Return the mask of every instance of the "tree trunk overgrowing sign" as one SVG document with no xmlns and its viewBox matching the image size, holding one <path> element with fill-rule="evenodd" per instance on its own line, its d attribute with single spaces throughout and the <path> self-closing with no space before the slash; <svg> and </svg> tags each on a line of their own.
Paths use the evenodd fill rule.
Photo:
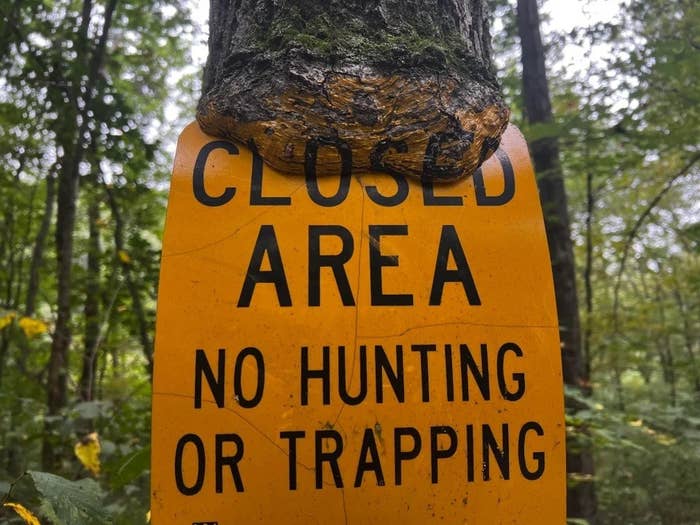
<svg viewBox="0 0 700 525">
<path fill-rule="evenodd" d="M 509 127 L 497 152 L 470 178 L 439 185 L 397 174 L 358 174 L 339 169 L 335 176 L 320 177 L 310 168 L 303 177 L 281 175 L 265 164 L 257 150 L 206 135 L 194 123 L 182 133 L 177 151 L 164 240 L 158 308 L 153 411 L 152 517 L 155 525 L 264 523 L 305 524 L 445 523 L 474 524 L 521 523 L 560 524 L 565 522 L 565 464 L 562 382 L 557 319 L 541 209 L 525 143 L 517 130 Z"/>
<path fill-rule="evenodd" d="M 315 157 L 314 172 L 319 175 L 332 175 L 343 169 L 397 173 L 428 179 L 449 180 L 472 174 L 496 149 L 509 117 L 492 65 L 487 7 L 484 0 L 289 0 L 282 2 L 211 0 L 209 53 L 197 118 L 205 133 L 254 144 L 265 162 L 285 173 L 305 174 L 308 156 Z"/>
</svg>

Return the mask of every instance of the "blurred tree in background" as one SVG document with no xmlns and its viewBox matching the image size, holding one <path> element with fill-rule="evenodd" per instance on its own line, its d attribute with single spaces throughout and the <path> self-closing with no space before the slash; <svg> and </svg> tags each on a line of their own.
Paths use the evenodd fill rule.
<svg viewBox="0 0 700 525">
<path fill-rule="evenodd" d="M 594 449 L 595 472 L 589 476 L 570 471 L 570 489 L 593 483 L 599 504 L 594 522 L 609 524 L 696 524 L 700 519 L 700 501 L 692 489 L 700 480 L 700 410 L 697 385 L 700 345 L 700 291 L 698 287 L 698 232 L 700 228 L 700 152 L 698 148 L 700 60 L 698 62 L 700 9 L 695 1 L 623 1 L 618 18 L 576 27 L 568 33 L 544 32 L 547 67 L 554 116 L 553 121 L 533 124 L 526 117 L 520 84 L 522 76 L 515 18 L 515 1 L 492 1 L 502 28 L 493 39 L 501 65 L 499 72 L 514 110 L 512 119 L 523 129 L 530 144 L 546 139 L 557 139 L 568 198 L 572 239 L 574 243 L 581 322 L 582 376 L 589 381 L 567 391 L 569 453 Z M 595 13 L 596 3 L 579 3 Z M 564 60 L 567 55 L 576 57 L 573 64 Z"/>
</svg>

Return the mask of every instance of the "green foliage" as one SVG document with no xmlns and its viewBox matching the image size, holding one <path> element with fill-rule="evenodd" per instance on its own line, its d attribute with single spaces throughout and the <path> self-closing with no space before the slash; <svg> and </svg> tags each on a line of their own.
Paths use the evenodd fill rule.
<svg viewBox="0 0 700 525">
<path fill-rule="evenodd" d="M 91 479 L 84 479 L 73 482 L 59 476 L 44 472 L 29 471 L 28 474 L 32 479 L 41 497 L 41 509 L 43 514 L 56 525 L 98 524 L 111 523 L 111 519 L 104 506 L 104 495 L 98 483 Z"/>
<path fill-rule="evenodd" d="M 609 50 L 603 62 L 592 62 L 582 75 L 563 73 L 554 84 L 555 105 L 562 130 L 559 137 L 572 210 L 572 233 L 577 245 L 584 337 L 594 397 L 570 418 L 570 428 L 580 443 L 593 445 L 597 455 L 595 481 L 602 523 L 691 525 L 698 522 L 700 501 L 692 487 L 699 482 L 700 460 L 697 436 L 700 342 L 698 259 L 692 240 L 693 225 L 698 222 L 697 196 L 700 192 L 700 159 L 697 148 L 700 125 L 697 102 L 700 69 L 691 49 L 700 12 L 695 2 L 632 1 L 624 7 L 619 21 L 583 28 L 572 35 L 583 48 L 601 44 Z"/>
<path fill-rule="evenodd" d="M 151 448 L 148 446 L 137 450 L 126 456 L 115 468 L 112 482 L 112 486 L 116 489 L 120 488 L 134 481 L 149 470 L 150 466 L 150 456 Z"/>
<path fill-rule="evenodd" d="M 579 282 L 578 286 L 586 366 L 591 376 L 583 391 L 567 391 L 569 449 L 593 447 L 596 456 L 594 480 L 570 479 L 571 483 L 595 483 L 601 524 L 697 524 L 700 517 L 700 497 L 697 491 L 700 463 L 697 422 L 700 415 L 700 290 L 699 228 L 700 160 L 697 139 L 700 134 L 699 104 L 700 64 L 697 58 L 700 5 L 683 0 L 634 0 L 623 3 L 619 18 L 577 27 L 570 34 L 545 35 L 551 69 L 548 73 L 556 121 L 547 127 L 522 128 L 528 138 L 557 137 L 566 181 Z M 502 30 L 494 40 L 502 76 L 517 121 L 520 113 L 520 72 L 513 20 L 514 2 L 492 0 Z M 562 67 L 558 57 L 576 48 L 576 68 Z"/>
</svg>

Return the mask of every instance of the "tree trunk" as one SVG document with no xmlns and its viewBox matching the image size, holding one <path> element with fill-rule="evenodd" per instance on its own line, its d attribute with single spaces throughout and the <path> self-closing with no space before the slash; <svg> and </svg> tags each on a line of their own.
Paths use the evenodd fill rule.
<svg viewBox="0 0 700 525">
<path fill-rule="evenodd" d="M 13 292 L 16 283 L 17 269 L 21 261 L 18 250 L 16 250 L 18 228 L 16 218 L 18 205 L 16 197 L 21 191 L 20 175 L 23 169 L 25 161 L 25 156 L 21 155 L 18 160 L 18 167 L 13 172 L 12 179 L 13 189 L 10 193 L 10 197 L 6 203 L 4 216 L 1 224 L 2 234 L 0 241 L 0 254 L 3 254 L 0 269 L 0 277 L 6 278 L 1 292 L 0 305 L 5 308 L 13 310 L 17 308 L 19 299 Z"/>
<path fill-rule="evenodd" d="M 39 290 L 40 270 L 43 265 L 45 248 L 50 229 L 53 216 L 54 205 L 56 197 L 56 181 L 54 173 L 48 173 L 46 180 L 46 190 L 43 214 L 38 232 L 34 242 L 31 261 L 26 295 L 25 310 L 25 315 L 29 317 L 33 317 L 36 307 L 36 301 Z"/>
<path fill-rule="evenodd" d="M 92 401 L 94 397 L 94 389 L 97 366 L 96 359 L 99 341 L 100 324 L 99 315 L 100 291 L 100 259 L 101 249 L 99 225 L 100 215 L 99 202 L 95 196 L 91 202 L 88 209 L 89 232 L 87 262 L 87 270 L 84 309 L 85 324 L 84 343 L 81 378 L 80 379 L 80 396 L 82 401 Z"/>
<path fill-rule="evenodd" d="M 656 285 L 654 301 L 658 309 L 660 326 L 657 335 L 657 348 L 660 359 L 664 381 L 669 386 L 669 395 L 670 405 L 673 407 L 677 406 L 677 379 L 675 358 L 671 341 L 671 328 L 668 326 L 666 312 L 666 297 L 662 290 L 662 284 L 658 281 Z"/>
<path fill-rule="evenodd" d="M 695 397 L 700 397 L 700 373 L 698 369 L 697 359 L 695 354 L 694 345 L 695 338 L 690 319 L 689 309 L 683 296 L 681 285 L 674 278 L 674 284 L 672 292 L 677 305 L 682 322 L 682 332 L 685 350 L 686 350 L 689 371 L 694 388 Z"/>
<path fill-rule="evenodd" d="M 585 254 L 584 277 L 586 322 L 583 337 L 583 370 L 584 378 L 590 378 L 591 364 L 591 341 L 593 333 L 592 325 L 593 321 L 593 285 L 592 281 L 593 263 L 593 223 L 595 207 L 595 196 L 593 186 L 593 171 L 588 167 L 586 174 L 586 205 L 585 228 Z M 590 159 L 587 142 L 586 149 L 586 159 Z"/>
<path fill-rule="evenodd" d="M 56 416 L 67 403 L 67 384 L 69 349 L 71 341 L 70 321 L 71 317 L 72 258 L 73 254 L 73 232 L 75 221 L 78 186 L 78 160 L 65 154 L 58 177 L 57 216 L 55 238 L 57 262 L 57 314 L 48 367 L 47 398 L 47 415 L 51 417 Z M 42 465 L 45 470 L 54 470 L 60 453 L 53 441 L 54 425 L 50 420 L 46 420 L 42 450 Z M 72 147 L 67 146 L 66 154 Z"/>
<path fill-rule="evenodd" d="M 139 288 L 134 280 L 130 261 L 124 258 L 121 254 L 126 254 L 124 242 L 124 223 L 119 206 L 113 191 L 109 187 L 105 186 L 108 201 L 114 223 L 115 258 L 119 263 L 126 281 L 132 302 L 132 307 L 137 321 L 139 336 L 143 354 L 146 360 L 146 371 L 152 379 L 153 372 L 153 344 L 149 334 L 152 328 L 148 322 L 141 298 Z"/>
<path fill-rule="evenodd" d="M 530 143 L 535 170 L 537 174 L 553 271 L 556 300 L 559 318 L 564 380 L 566 384 L 578 388 L 588 389 L 588 378 L 584 376 L 573 250 L 570 234 L 567 200 L 559 157 L 558 142 L 556 138 L 545 138 Z M 522 51 L 524 105 L 527 121 L 533 124 L 551 122 L 553 118 L 546 73 L 544 51 L 541 38 L 537 0 L 518 0 L 518 26 Z M 596 497 L 591 479 L 593 472 L 593 461 L 591 450 L 578 450 L 568 447 L 567 458 L 567 472 L 585 481 L 570 486 L 567 495 L 568 513 L 570 517 L 587 519 L 592 524 L 596 522 Z"/>
<path fill-rule="evenodd" d="M 205 133 L 253 144 L 267 163 L 284 172 L 333 174 L 372 170 L 403 173 L 426 179 L 449 180 L 470 174 L 496 149 L 510 115 L 504 103 L 492 67 L 486 0 L 349 0 L 265 2 L 250 0 L 211 0 L 209 56 L 204 73 L 203 94 L 198 110 L 198 120 Z"/>
<path fill-rule="evenodd" d="M 102 30 L 94 50 L 90 50 L 88 31 L 92 14 L 92 0 L 84 0 L 81 21 L 76 40 L 77 59 L 87 66 L 87 76 L 73 79 L 72 96 L 68 108 L 71 112 L 62 119 L 63 127 L 59 136 L 62 143 L 64 154 L 58 174 L 57 213 L 55 240 L 57 261 L 57 314 L 48 368 L 47 401 L 47 414 L 50 418 L 57 415 L 67 403 L 67 386 L 69 351 L 71 340 L 71 299 L 73 242 L 79 179 L 79 167 L 84 158 L 89 134 L 89 111 L 96 92 L 97 79 L 103 62 L 112 19 L 118 0 L 110 0 L 105 9 Z M 42 452 L 42 465 L 45 470 L 54 470 L 61 451 L 57 450 L 52 440 L 55 432 L 55 426 L 49 418 L 45 424 Z"/>
</svg>

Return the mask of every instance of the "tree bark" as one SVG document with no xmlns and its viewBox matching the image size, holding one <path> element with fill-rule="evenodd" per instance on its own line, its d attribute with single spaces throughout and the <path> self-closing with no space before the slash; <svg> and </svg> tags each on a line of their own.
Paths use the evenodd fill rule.
<svg viewBox="0 0 700 525">
<path fill-rule="evenodd" d="M 126 253 L 124 242 L 124 221 L 114 193 L 109 187 L 105 186 L 105 190 L 114 222 L 114 231 L 115 257 L 119 264 L 127 284 L 132 303 L 132 307 L 137 321 L 139 337 L 143 354 L 146 360 L 146 371 L 152 379 L 153 372 L 153 344 L 149 334 L 151 330 L 141 298 L 139 287 L 137 285 L 132 274 L 131 262 L 126 260 L 119 254 Z"/>
<path fill-rule="evenodd" d="M 203 94 L 198 110 L 198 120 L 204 132 L 254 145 L 265 161 L 280 171 L 292 173 L 336 174 L 341 172 L 373 170 L 402 173 L 426 179 L 449 180 L 470 174 L 496 149 L 509 117 L 492 66 L 486 0 L 330 0 L 326 1 L 290 0 L 283 2 L 244 0 L 211 0 L 209 56 L 204 73 Z"/>
<path fill-rule="evenodd" d="M 2 287 L 2 296 L 0 300 L 0 305 L 5 308 L 13 310 L 17 308 L 19 299 L 14 293 L 18 271 L 18 267 L 21 263 L 18 252 L 15 248 L 17 241 L 16 236 L 18 232 L 16 214 L 18 206 L 16 196 L 20 194 L 21 188 L 20 176 L 26 159 L 24 155 L 19 155 L 17 170 L 13 170 L 12 179 L 14 190 L 10 192 L 10 196 L 5 205 L 5 213 L 1 224 L 2 234 L 0 238 L 0 254 L 4 254 L 0 263 L 0 277 L 4 277 L 5 281 Z"/>
<path fill-rule="evenodd" d="M 84 309 L 85 325 L 82 367 L 80 382 L 80 396 L 82 401 L 92 401 L 94 397 L 94 389 L 97 366 L 96 358 L 98 349 L 100 326 L 99 312 L 100 294 L 100 261 L 101 249 L 99 225 L 100 215 L 99 201 L 95 198 L 90 204 L 88 210 L 89 232 L 87 262 L 87 270 Z"/>
<path fill-rule="evenodd" d="M 573 249 L 570 233 L 567 198 L 559 156 L 558 142 L 556 138 L 544 138 L 530 143 L 532 157 L 538 179 L 553 272 L 556 300 L 559 319 L 564 381 L 568 385 L 588 391 L 589 384 L 582 363 L 582 352 Z M 518 0 L 517 9 L 518 28 L 522 52 L 524 109 L 529 123 L 545 123 L 553 121 L 553 117 L 547 80 L 544 51 L 540 31 L 539 13 L 536 0 Z M 576 450 L 572 447 L 567 447 L 567 472 L 585 480 L 569 487 L 567 494 L 568 516 L 586 519 L 592 524 L 596 523 L 597 502 L 592 481 L 593 469 L 593 458 L 590 450 Z"/>
<path fill-rule="evenodd" d="M 69 349 L 71 341 L 71 302 L 73 235 L 78 187 L 78 168 L 79 160 L 72 156 L 74 152 L 67 153 L 71 149 L 70 145 L 66 150 L 58 177 L 57 212 L 55 239 L 57 262 L 57 313 L 48 366 L 47 395 L 47 416 L 56 416 L 67 403 L 67 384 Z M 44 439 L 42 446 L 42 465 L 45 470 L 54 470 L 59 454 L 52 440 L 55 425 L 48 419 L 45 424 Z"/>
<path fill-rule="evenodd" d="M 40 271 L 43 265 L 45 248 L 50 229 L 53 216 L 54 205 L 56 198 L 56 179 L 54 174 L 50 172 L 47 176 L 46 183 L 44 209 L 39 229 L 36 236 L 33 247 L 26 295 L 25 308 L 25 315 L 29 317 L 33 316 L 36 309 L 36 301 L 39 290 Z"/>
<path fill-rule="evenodd" d="M 669 400 L 672 407 L 677 406 L 677 379 L 675 358 L 671 341 L 671 328 L 668 326 L 666 312 L 666 297 L 662 290 L 662 284 L 658 281 L 656 285 L 654 301 L 658 309 L 659 319 L 660 324 L 657 337 L 657 349 L 659 356 L 664 382 L 669 386 Z"/>
<path fill-rule="evenodd" d="M 700 397 L 700 373 L 698 366 L 694 348 L 694 342 L 696 338 L 691 323 L 689 309 L 682 293 L 682 286 L 674 277 L 674 281 L 672 291 L 682 323 L 682 332 L 685 350 L 686 350 L 689 371 L 694 388 L 696 398 Z"/>
<path fill-rule="evenodd" d="M 591 369 L 591 343 L 593 332 L 592 326 L 593 320 L 593 285 L 592 281 L 593 265 L 593 223 L 595 208 L 595 202 L 596 198 L 593 187 L 593 172 L 589 168 L 586 173 L 586 205 L 585 228 L 585 247 L 584 286 L 586 319 L 583 337 L 583 368 L 584 378 L 589 378 Z M 586 159 L 589 158 L 587 144 L 586 149 Z"/>
</svg>

